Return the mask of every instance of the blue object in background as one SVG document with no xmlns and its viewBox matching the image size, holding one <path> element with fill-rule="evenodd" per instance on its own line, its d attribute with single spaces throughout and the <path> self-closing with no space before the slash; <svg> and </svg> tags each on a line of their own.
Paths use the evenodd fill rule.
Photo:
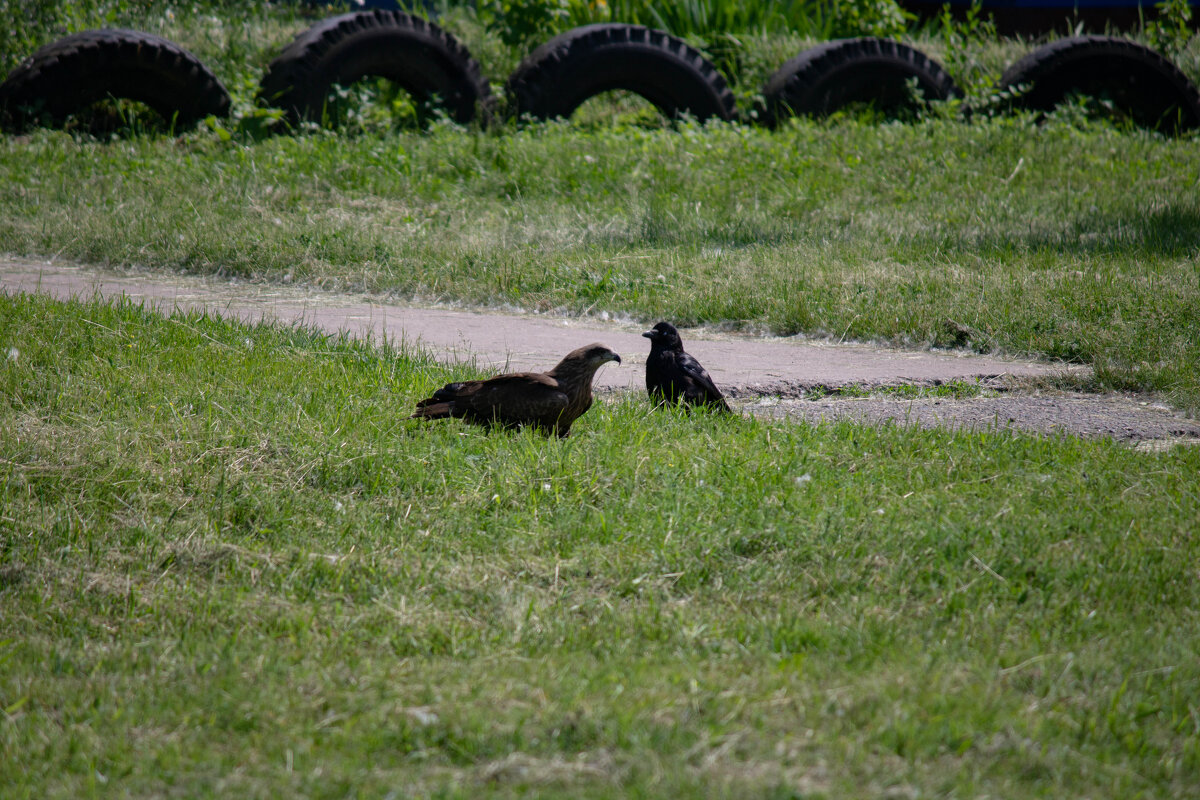
<svg viewBox="0 0 1200 800">
<path fill-rule="evenodd" d="M 1083 11 L 1102 10 L 1135 11 L 1140 9 L 1148 16 L 1156 15 L 1155 0 L 980 0 L 979 4 L 983 11 L 1049 10 L 1069 14 L 1076 10 Z M 946 3 L 953 9 L 966 9 L 971 7 L 973 0 L 898 0 L 902 6 L 935 6 L 939 8 Z M 1194 9 L 1200 8 L 1200 0 L 1189 0 L 1189 5 Z"/>
<path fill-rule="evenodd" d="M 1054 30 L 1073 33 L 1075 24 L 1082 22 L 1085 28 L 1093 32 L 1102 32 L 1107 28 L 1132 29 L 1159 16 L 1155 4 L 1158 0 L 979 0 L 978 5 L 984 18 L 994 18 L 999 33 L 1042 33 Z M 943 6 L 948 5 L 954 18 L 962 18 L 973 6 L 972 0 L 897 0 L 899 5 L 923 18 L 935 17 L 941 13 Z M 1193 10 L 1193 25 L 1200 25 L 1200 0 L 1189 0 L 1189 5 Z"/>
</svg>

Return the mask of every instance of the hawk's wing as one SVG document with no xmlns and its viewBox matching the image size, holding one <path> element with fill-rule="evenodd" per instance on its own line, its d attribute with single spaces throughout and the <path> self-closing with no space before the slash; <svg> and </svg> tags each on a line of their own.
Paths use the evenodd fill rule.
<svg viewBox="0 0 1200 800">
<path fill-rule="evenodd" d="M 494 421 L 504 424 L 517 424 L 534 423 L 553 424 L 568 406 L 568 396 L 560 387 L 558 381 L 542 373 L 516 373 L 496 377 L 479 383 L 469 394 L 458 399 L 457 406 L 482 421 Z"/>
</svg>

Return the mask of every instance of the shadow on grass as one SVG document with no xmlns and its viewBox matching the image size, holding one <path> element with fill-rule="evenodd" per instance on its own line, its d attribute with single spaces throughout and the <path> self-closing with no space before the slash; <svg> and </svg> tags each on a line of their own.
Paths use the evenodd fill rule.
<svg viewBox="0 0 1200 800">
<path fill-rule="evenodd" d="M 717 247 L 734 249 L 752 246 L 777 246 L 793 243 L 805 235 L 805 231 L 793 225 L 742 219 L 690 221 L 680 219 L 670 212 L 649 209 L 636 218 L 626 230 L 596 232 L 587 238 L 588 244 L 617 248 L 642 247 L 658 248 L 690 245 L 700 247 Z"/>
<path fill-rule="evenodd" d="M 1049 251 L 1081 256 L 1108 254 L 1159 256 L 1186 256 L 1200 251 L 1200 207 L 1189 202 L 1169 205 L 1140 212 L 1135 209 L 1106 209 L 1076 216 L 1057 226 L 1033 225 L 1027 230 L 990 230 L 975 237 L 959 236 L 940 241 L 940 245 L 997 253 Z M 927 243 L 917 239 L 914 244 L 923 245 Z"/>
<path fill-rule="evenodd" d="M 897 237 L 919 254 L 934 250 L 964 250 L 997 254 L 1048 251 L 1080 256 L 1104 254 L 1167 257 L 1186 256 L 1200 251 L 1200 204 L 1190 201 L 1163 204 L 1153 209 L 1110 208 L 1023 220 L 1012 219 L 995 224 L 982 231 L 965 226 L 937 232 L 920 230 Z M 808 225 L 761 216 L 744 218 L 688 219 L 679 207 L 668 209 L 651 206 L 633 218 L 623 229 L 597 231 L 587 236 L 587 244 L 618 248 L 698 246 L 734 249 L 753 246 L 784 246 L 815 238 L 839 240 L 843 231 L 822 230 L 820 225 Z M 875 235 L 896 241 L 894 229 L 877 231 Z M 869 229 L 859 226 L 858 233 L 867 233 Z"/>
</svg>

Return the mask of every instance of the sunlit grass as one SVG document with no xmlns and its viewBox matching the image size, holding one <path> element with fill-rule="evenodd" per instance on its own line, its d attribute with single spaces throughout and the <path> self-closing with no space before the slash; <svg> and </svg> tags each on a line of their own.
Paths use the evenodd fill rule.
<svg viewBox="0 0 1200 800">
<path fill-rule="evenodd" d="M 1184 796 L 1200 775 L 1193 699 L 1198 691 L 1196 550 L 1198 449 L 1143 455 L 1109 442 L 848 425 L 801 426 L 648 409 L 642 397 L 602 398 L 564 440 L 405 420 L 414 401 L 445 380 L 462 376 L 415 353 L 292 330 L 232 325 L 189 314 L 163 319 L 136 307 L 0 297 L 0 709 L 7 796 L 238 796 L 404 794 L 677 797 L 681 794 L 986 794 L 1009 797 Z"/>
</svg>

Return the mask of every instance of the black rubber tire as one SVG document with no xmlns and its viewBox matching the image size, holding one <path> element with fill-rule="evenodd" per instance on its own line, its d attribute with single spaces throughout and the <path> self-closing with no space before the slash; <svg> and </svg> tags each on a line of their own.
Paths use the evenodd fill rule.
<svg viewBox="0 0 1200 800">
<path fill-rule="evenodd" d="M 1024 84 L 1030 88 L 1014 102 L 1017 107 L 1048 112 L 1073 93 L 1105 97 L 1131 117 L 1138 125 L 1167 132 L 1178 132 L 1200 126 L 1200 96 L 1195 85 L 1172 63 L 1154 50 L 1122 38 L 1102 36 L 1079 36 L 1057 40 L 1035 50 L 1013 64 L 1002 75 L 1000 85 L 1002 89 Z"/>
<path fill-rule="evenodd" d="M 605 91 L 627 90 L 644 98 L 670 119 L 687 113 L 701 121 L 713 118 L 730 121 L 737 114 L 734 98 L 722 74 L 694 48 L 666 33 L 638 25 L 603 23 L 575 28 L 549 40 L 524 59 L 507 82 L 506 90 L 513 113 L 541 119 L 567 118 L 586 100 Z"/>
<path fill-rule="evenodd" d="M 467 124 L 478 118 L 486 123 L 492 102 L 489 88 L 478 63 L 455 37 L 429 21 L 397 11 L 376 10 L 350 13 L 322 20 L 295 38 L 270 64 L 261 82 L 258 97 L 260 103 L 284 109 L 291 124 L 304 120 L 320 121 L 333 84 L 347 86 L 365 77 L 385 78 L 407 91 L 419 104 L 437 102 L 456 123 Z"/>
<path fill-rule="evenodd" d="M 183 48 L 159 36 L 127 29 L 102 29 L 77 33 L 43 46 L 11 71 L 0 87 L 0 114 L 7 128 L 19 130 L 45 119 L 58 126 L 67 118 L 110 96 L 141 102 L 180 127 L 189 127 L 207 116 L 227 116 L 231 98 L 221 83 L 197 58 Z"/>
<path fill-rule="evenodd" d="M 853 103 L 870 103 L 887 114 L 914 109 L 918 106 L 907 86 L 908 81 L 916 78 L 916 86 L 926 101 L 943 100 L 959 95 L 959 91 L 950 75 L 936 62 L 909 46 L 888 39 L 865 37 L 827 42 L 804 51 L 784 64 L 768 79 L 763 90 L 764 106 L 763 122 L 771 126 L 792 115 L 825 116 Z"/>
</svg>

